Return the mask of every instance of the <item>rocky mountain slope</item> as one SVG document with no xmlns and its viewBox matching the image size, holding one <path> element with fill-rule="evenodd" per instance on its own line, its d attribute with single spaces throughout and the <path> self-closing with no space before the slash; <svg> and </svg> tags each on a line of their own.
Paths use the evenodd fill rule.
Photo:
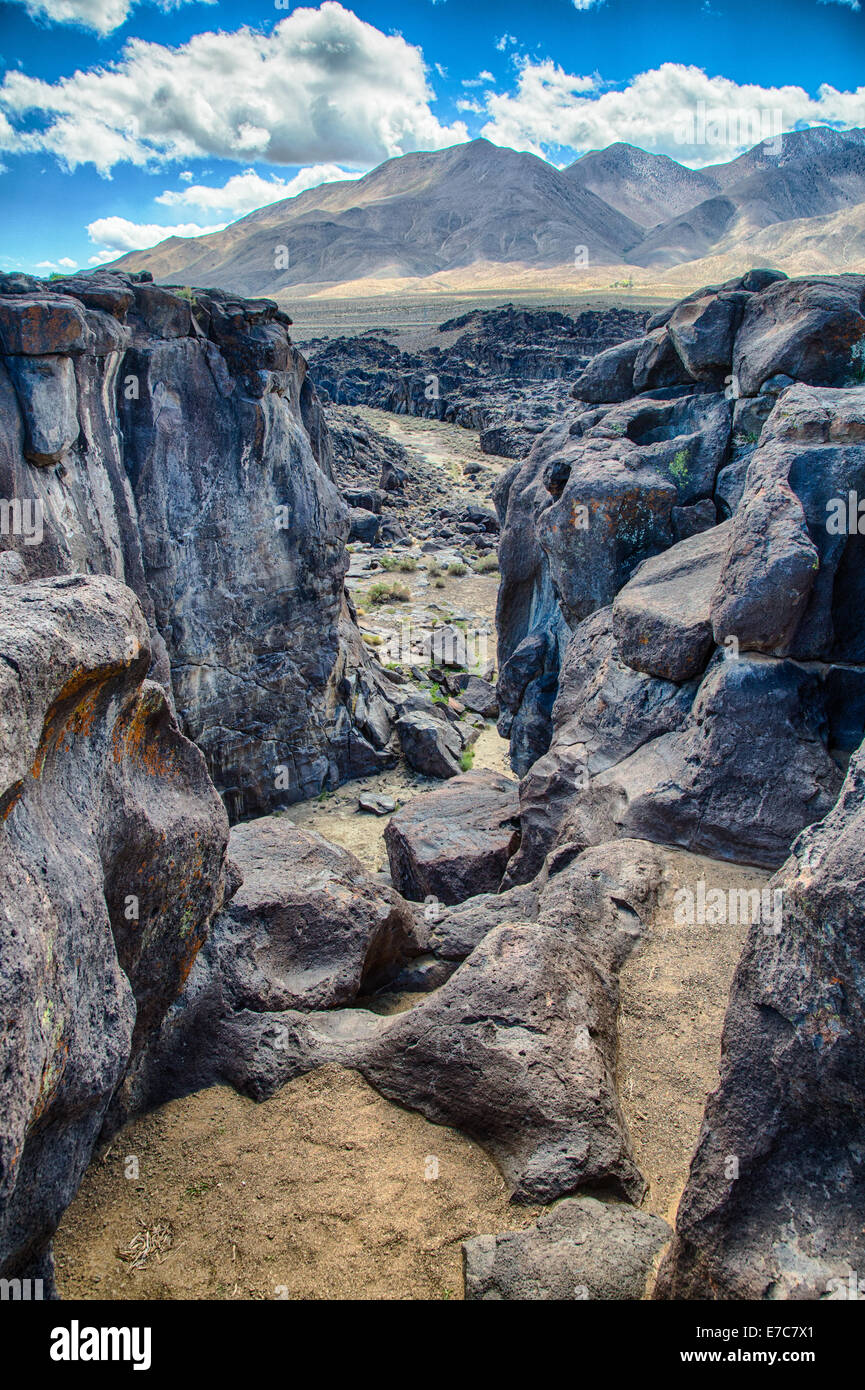
<svg viewBox="0 0 865 1390">
<path fill-rule="evenodd" d="M 865 131 L 820 128 L 788 133 L 761 144 L 731 162 L 694 171 L 673 160 L 620 143 L 585 155 L 562 171 L 529 154 L 497 147 L 482 138 L 439 152 L 406 155 L 387 162 L 359 180 L 328 185 L 259 209 L 220 232 L 195 239 L 170 238 L 152 249 L 123 256 L 114 265 L 127 270 L 148 270 L 163 284 L 215 284 L 238 294 L 267 294 L 282 298 L 326 291 L 333 295 L 424 286 L 431 291 L 491 283 L 522 283 L 527 273 L 547 284 L 610 284 L 609 266 L 647 286 L 673 268 L 720 258 L 745 268 L 760 257 L 785 270 L 862 269 L 864 254 L 862 211 L 865 200 Z M 808 237 L 808 223 L 820 224 L 819 239 Z M 827 235 L 834 241 L 830 260 L 824 241 Z"/>
</svg>

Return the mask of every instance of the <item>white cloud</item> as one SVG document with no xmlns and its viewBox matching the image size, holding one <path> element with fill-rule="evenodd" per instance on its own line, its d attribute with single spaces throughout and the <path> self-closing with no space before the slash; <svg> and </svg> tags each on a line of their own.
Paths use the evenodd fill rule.
<svg viewBox="0 0 865 1390">
<path fill-rule="evenodd" d="M 600 7 L 604 2 L 604 0 L 573 0 L 574 7 L 579 11 L 584 12 L 596 7 Z"/>
<path fill-rule="evenodd" d="M 462 79 L 462 86 L 465 88 L 473 88 L 494 83 L 494 75 L 487 70 L 483 70 L 475 78 L 469 79 Z"/>
<path fill-rule="evenodd" d="M 95 220 L 86 227 L 92 242 L 110 249 L 110 254 L 104 259 L 111 259 L 121 253 L 149 248 L 169 237 L 196 237 L 223 230 L 226 223 L 204 226 L 193 223 L 186 223 L 169 226 L 162 226 L 154 224 L 138 224 L 117 215 Z M 91 257 L 91 264 L 100 262 Z"/>
<path fill-rule="evenodd" d="M 292 197 L 324 183 L 356 178 L 356 174 L 348 173 L 335 165 L 324 164 L 307 167 L 290 180 L 283 180 L 275 176 L 264 179 L 251 168 L 233 176 L 220 188 L 197 184 L 175 191 L 169 190 L 156 197 L 155 202 L 168 206 L 190 206 L 212 211 L 224 211 L 236 218 L 273 202 Z"/>
<path fill-rule="evenodd" d="M 859 12 L 861 8 L 860 0 L 818 0 L 818 3 L 823 4 L 836 3 L 849 8 L 855 12 Z"/>
<path fill-rule="evenodd" d="M 114 250 L 107 250 L 96 253 L 88 258 L 88 265 L 93 266 L 99 266 L 117 258 L 118 253 Z"/>
<path fill-rule="evenodd" d="M 495 48 L 501 52 L 506 51 L 507 47 L 517 45 L 518 41 L 516 37 L 507 33 L 503 33 L 496 42 Z"/>
<path fill-rule="evenodd" d="M 36 263 L 36 269 L 46 269 L 55 272 L 62 269 L 75 270 L 78 268 L 78 261 L 67 257 L 62 257 L 56 262 L 47 260 Z"/>
<path fill-rule="evenodd" d="M 483 114 L 484 108 L 481 104 L 476 101 L 465 99 L 461 99 L 456 102 L 456 106 L 459 111 L 475 114 Z"/>
<path fill-rule="evenodd" d="M 71 23 L 91 30 L 103 36 L 112 32 L 124 23 L 137 0 L 10 0 L 24 6 L 31 17 L 54 23 Z M 214 4 L 217 0 L 154 0 L 158 8 L 166 12 L 178 8 L 185 3 L 199 3 Z"/>
<path fill-rule="evenodd" d="M 49 150 L 68 169 L 91 161 L 103 174 L 124 160 L 138 165 L 208 156 L 288 165 L 334 163 L 363 168 L 408 151 L 440 148 L 469 138 L 462 121 L 445 128 L 434 116 L 422 53 L 398 35 L 385 35 L 333 0 L 326 0 L 318 9 L 298 8 L 266 34 L 245 27 L 231 33 L 205 32 L 176 48 L 130 38 L 117 62 L 50 83 L 10 70 L 0 88 L 0 106 L 7 116 L 30 122 L 30 129 L 14 131 L 0 120 L 0 150 Z"/>
<path fill-rule="evenodd" d="M 801 124 L 832 124 L 849 127 L 865 124 L 865 87 L 843 93 L 824 83 L 815 99 L 799 87 L 766 88 L 752 84 L 740 85 L 724 77 L 710 77 L 698 67 L 669 63 L 638 75 L 622 90 L 603 88 L 597 78 L 567 74 L 550 60 L 521 65 L 516 95 L 486 94 L 488 121 L 480 133 L 494 142 L 539 154 L 559 146 L 582 152 L 622 140 L 695 166 L 727 160 L 760 141 Z M 700 131 L 699 115 L 702 110 L 708 142 Z"/>
</svg>

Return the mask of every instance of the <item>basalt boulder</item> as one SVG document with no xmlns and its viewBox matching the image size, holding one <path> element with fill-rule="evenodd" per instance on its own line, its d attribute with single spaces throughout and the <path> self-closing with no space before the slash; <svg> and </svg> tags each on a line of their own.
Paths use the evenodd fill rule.
<svg viewBox="0 0 865 1390">
<path fill-rule="evenodd" d="M 404 896 L 419 902 L 430 895 L 445 904 L 454 904 L 484 892 L 497 891 L 509 860 L 519 841 L 518 783 L 493 772 L 479 771 L 456 776 L 447 786 L 416 797 L 394 815 L 384 832 L 393 883 Z"/>
<path fill-rule="evenodd" d="M 232 828 L 229 852 L 243 882 L 213 926 L 211 948 L 217 955 L 224 994 L 235 1012 L 245 1008 L 261 1011 L 334 1008 L 354 1000 L 361 991 L 369 992 L 397 974 L 402 964 L 418 953 L 413 914 L 396 892 L 376 885 L 352 853 L 295 825 L 284 815 L 250 820 Z"/>
<path fill-rule="evenodd" d="M 590 1197 L 563 1199 L 542 1213 L 536 1224 L 520 1231 L 478 1236 L 463 1243 L 466 1300 L 505 1301 L 639 1300 L 644 1297 L 653 1261 L 672 1233 L 663 1219 L 621 1203 L 602 1202 Z"/>
</svg>

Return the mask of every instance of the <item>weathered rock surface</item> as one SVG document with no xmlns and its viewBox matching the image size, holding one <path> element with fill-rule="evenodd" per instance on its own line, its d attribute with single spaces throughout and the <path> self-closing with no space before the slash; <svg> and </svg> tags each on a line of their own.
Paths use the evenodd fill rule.
<svg viewBox="0 0 865 1390">
<path fill-rule="evenodd" d="M 735 634 L 741 648 L 792 655 L 800 659 L 831 658 L 861 663 L 865 654 L 861 616 L 860 560 L 863 542 L 858 530 L 858 498 L 865 495 L 865 387 L 842 390 L 795 386 L 784 391 L 768 418 L 749 468 L 742 499 L 730 526 L 728 550 L 711 603 L 715 634 Z M 851 492 L 854 498 L 852 519 L 848 514 Z"/>
<path fill-rule="evenodd" d="M 645 561 L 615 598 L 612 613 L 613 633 L 623 660 L 634 669 L 664 680 L 681 683 L 701 674 L 715 645 L 710 610 L 710 605 L 726 552 L 729 522 L 681 541 L 663 554 Z"/>
<path fill-rule="evenodd" d="M 720 1087 L 709 1099 L 700 1140 L 678 1215 L 676 1239 L 662 1269 L 655 1296 L 673 1298 L 808 1299 L 860 1297 L 865 1248 L 862 1217 L 865 1194 L 863 1077 L 865 1073 L 865 975 L 861 929 L 865 875 L 865 756 L 856 753 L 837 803 L 823 822 L 805 831 L 795 843 L 791 857 L 769 885 L 782 896 L 781 932 L 768 934 L 762 921 L 753 926 L 734 982 L 724 1032 Z"/>
<path fill-rule="evenodd" d="M 460 761 L 464 746 L 459 731 L 444 718 L 419 710 L 409 710 L 398 718 L 395 726 L 403 753 L 409 765 L 417 771 L 429 776 L 444 779 L 457 776 L 461 768 Z"/>
<path fill-rule="evenodd" d="M 217 291 L 178 294 L 126 275 L 103 271 L 21 291 L 14 277 L 0 278 L 0 498 L 39 508 L 40 539 L 4 523 L 0 546 L 18 553 L 30 578 L 75 572 L 106 574 L 130 584 L 145 610 L 154 656 L 152 673 L 173 699 L 184 731 L 198 743 L 233 817 L 270 809 L 386 765 L 394 759 L 351 715 L 358 698 L 386 697 L 389 683 L 372 663 L 343 604 L 348 514 L 333 481 L 329 438 L 304 360 L 288 338 L 289 321 L 271 301 L 245 301 Z"/>
<path fill-rule="evenodd" d="M 198 750 L 180 734 L 161 687 L 145 679 L 151 659 L 147 623 L 133 593 L 110 577 L 69 577 L 0 585 L 0 785 L 0 1038 L 0 1272 L 51 1278 L 50 1238 L 91 1156 L 113 1096 L 143 1052 L 179 992 L 225 892 L 224 861 L 229 825 Z M 77 319 L 57 316 L 54 331 Z"/>
<path fill-rule="evenodd" d="M 398 1015 L 388 1028 L 359 1051 L 358 1064 L 363 1073 L 382 1093 L 441 1123 L 458 1126 L 487 1147 L 499 1163 L 517 1199 L 548 1201 L 587 1183 L 606 1181 L 634 1201 L 640 1198 L 644 1185 L 633 1161 L 614 1087 L 615 998 L 567 932 L 532 924 L 503 924 L 488 934 L 464 964 L 430 999 L 407 1015 Z"/>
<path fill-rule="evenodd" d="M 624 1205 L 587 1198 L 566 1198 L 542 1213 L 536 1224 L 524 1230 L 471 1238 L 463 1244 L 466 1299 L 471 1300 L 507 1301 L 522 1300 L 638 1300 L 644 1297 L 653 1260 L 672 1234 L 663 1219 Z"/>
<path fill-rule="evenodd" d="M 835 799 L 843 776 L 827 750 L 823 691 L 817 676 L 791 662 L 717 659 L 709 669 L 682 730 L 652 740 L 611 768 L 598 774 L 572 805 L 559 831 L 559 839 L 592 845 L 621 835 L 655 840 L 719 858 L 773 868 L 782 863 L 795 836 L 808 824 L 826 814 Z"/>
<path fill-rule="evenodd" d="M 210 949 L 218 958 L 223 989 L 234 1010 L 331 1009 L 347 1003 L 396 974 L 401 964 L 417 953 L 413 913 L 394 891 L 376 886 L 352 853 L 294 825 L 286 816 L 270 816 L 236 825 L 231 832 L 229 855 L 242 876 L 242 884 L 213 926 Z"/>
<path fill-rule="evenodd" d="M 483 892 L 496 892 L 519 839 L 517 783 L 496 773 L 477 771 L 456 776 L 446 787 L 419 796 L 400 809 L 391 819 L 384 834 L 394 884 L 405 897 L 419 902 L 431 895 L 444 904 L 454 904 Z"/>
<path fill-rule="evenodd" d="M 459 940 L 459 924 L 449 934 L 447 910 L 419 914 L 418 949 L 426 926 L 433 955 L 417 956 L 424 988 L 431 970 L 438 988 L 408 1012 L 382 1016 L 359 1008 L 321 1010 L 233 1008 L 214 966 L 214 941 L 207 942 L 183 996 L 165 1024 L 151 1099 L 166 1099 L 180 1089 L 226 1081 L 260 1100 L 293 1077 L 330 1062 L 357 1069 L 386 1096 L 440 1123 L 457 1126 L 480 1141 L 498 1161 L 517 1199 L 548 1201 L 584 1186 L 602 1183 L 635 1201 L 645 1186 L 635 1166 L 615 1089 L 617 972 L 642 935 L 652 912 L 660 880 L 659 858 L 653 846 L 621 841 L 579 855 L 573 852 L 537 886 L 479 898 L 454 911 L 473 940 Z M 446 979 L 460 955 L 469 957 Z"/>
<path fill-rule="evenodd" d="M 512 765 L 521 776 L 550 746 L 553 704 L 569 632 L 596 608 L 610 604 L 641 564 L 739 511 L 711 606 L 715 641 L 736 635 L 746 647 L 807 658 L 836 653 L 814 639 L 829 634 L 834 571 L 838 569 L 844 607 L 856 604 L 852 546 L 826 532 L 826 504 L 847 489 L 861 491 L 861 408 L 856 405 L 856 354 L 865 338 L 865 278 L 857 276 L 786 278 L 755 273 L 696 292 L 648 322 L 646 335 L 596 355 L 574 385 L 575 404 L 540 435 L 525 461 L 509 473 L 500 487 L 502 589 L 499 612 L 499 663 L 502 679 L 524 640 L 545 651 L 538 678 L 501 690 L 502 730 L 512 741 Z M 698 673 L 710 651 L 702 596 L 682 661 L 670 663 L 672 604 L 662 622 L 668 641 L 656 673 L 683 679 Z M 638 647 L 628 651 L 639 665 Z"/>
<path fill-rule="evenodd" d="M 742 396 L 755 396 L 769 379 L 781 373 L 803 383 L 824 386 L 852 384 L 852 347 L 865 336 L 865 277 L 858 275 L 805 277 L 776 283 L 747 302 L 732 354 L 732 369 Z"/>
<path fill-rule="evenodd" d="M 538 873 L 576 799 L 588 788 L 592 776 L 622 761 L 652 739 L 682 727 L 689 714 L 696 687 L 694 683 L 680 685 L 652 678 L 623 662 L 612 634 L 612 608 L 603 608 L 576 627 L 567 647 L 553 716 L 554 732 L 550 750 L 532 765 L 520 786 L 521 843 L 509 865 L 504 885 L 527 882 Z"/>
</svg>

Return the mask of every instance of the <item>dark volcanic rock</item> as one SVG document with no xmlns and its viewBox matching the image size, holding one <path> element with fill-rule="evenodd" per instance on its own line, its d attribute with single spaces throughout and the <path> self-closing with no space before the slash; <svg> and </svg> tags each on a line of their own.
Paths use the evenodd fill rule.
<svg viewBox="0 0 865 1390">
<path fill-rule="evenodd" d="M 774 868 L 782 863 L 795 836 L 808 824 L 826 814 L 838 792 L 842 775 L 826 749 L 823 694 L 817 675 L 790 662 L 744 658 L 714 661 L 702 683 L 688 719 L 680 732 L 661 735 L 595 778 L 575 800 L 559 833 L 560 838 L 591 845 L 622 835 L 679 845 L 694 852 Z"/>
<path fill-rule="evenodd" d="M 557 699 L 553 711 L 554 731 L 551 749 L 532 766 L 522 782 L 520 792 L 521 841 L 519 850 L 509 865 L 506 883 L 523 883 L 538 873 L 575 801 L 588 786 L 591 777 L 628 757 L 649 740 L 682 727 L 688 716 L 695 693 L 694 684 L 680 686 L 639 673 L 622 660 L 612 635 L 612 610 L 606 607 L 576 627 L 567 649 Z"/>
<path fill-rule="evenodd" d="M 383 1094 L 437 1122 L 459 1127 L 491 1151 L 518 1200 L 548 1202 L 585 1184 L 604 1182 L 632 1200 L 640 1200 L 645 1186 L 634 1162 L 615 1090 L 615 995 L 566 931 L 533 924 L 506 924 L 493 929 L 452 977 L 417 1009 L 396 1016 L 390 1026 L 359 1051 L 357 1066 Z"/>
<path fill-rule="evenodd" d="M 242 885 L 212 927 L 210 951 L 217 956 L 224 992 L 234 1010 L 246 1008 L 261 1011 L 332 1008 L 351 1001 L 362 991 L 369 992 L 397 973 L 401 964 L 417 953 L 412 912 L 394 891 L 376 886 L 353 854 L 292 824 L 287 817 L 271 816 L 236 825 L 231 832 L 229 854 L 242 875 Z"/>
<path fill-rule="evenodd" d="M 865 762 L 861 751 L 855 755 L 838 801 L 824 822 L 807 830 L 796 842 L 791 858 L 769 885 L 782 898 L 781 932 L 767 932 L 763 921 L 753 926 L 734 982 L 724 1031 L 720 1087 L 710 1098 L 689 1180 L 680 1205 L 674 1245 L 662 1269 L 655 1296 L 682 1299 L 795 1299 L 846 1298 L 865 1267 L 865 1150 L 863 1078 L 865 1074 L 865 967 L 861 926 L 865 904 Z"/>
<path fill-rule="evenodd" d="M 456 904 L 479 893 L 496 891 L 519 838 L 517 783 L 495 773 L 478 771 L 464 774 L 451 781 L 448 786 L 416 797 L 393 816 L 384 834 L 394 884 L 405 897 L 419 901 L 430 895 L 447 904 Z"/>
<path fill-rule="evenodd" d="M 681 683 L 702 673 L 714 647 L 710 605 L 727 547 L 729 522 L 678 543 L 669 550 L 644 562 L 620 591 L 613 605 L 613 632 L 621 656 L 631 667 L 661 679 Z"/>
<path fill-rule="evenodd" d="M 831 658 L 860 662 L 865 658 L 858 573 L 863 541 L 847 515 L 849 496 L 865 496 L 865 386 L 841 391 L 798 386 L 784 390 L 768 419 L 750 463 L 742 500 L 731 523 L 728 549 L 712 601 L 712 617 L 716 636 L 734 634 L 742 648 L 792 655 L 800 659 Z M 836 526 L 833 514 L 840 508 L 845 524 Z"/>
<path fill-rule="evenodd" d="M 50 1277 L 50 1240 L 92 1154 L 112 1097 L 137 1062 L 181 988 L 223 894 L 227 820 L 198 750 L 179 733 L 161 687 L 145 679 L 150 661 L 147 624 L 132 591 L 110 578 L 77 576 L 0 586 L 0 902 L 0 1024 L 0 1273 Z"/>
<path fill-rule="evenodd" d="M 865 277 L 854 275 L 806 277 L 776 283 L 748 301 L 736 340 L 731 367 L 742 396 L 755 396 L 770 378 L 782 373 L 802 383 L 824 386 L 853 384 L 853 346 L 865 337 Z"/>
<path fill-rule="evenodd" d="M 333 482 L 329 438 L 302 358 L 289 339 L 286 318 L 271 301 L 247 301 L 214 291 L 181 294 L 106 271 L 24 293 L 0 293 L 0 496 L 39 508 L 43 523 L 39 541 L 5 525 L 0 545 L 18 552 L 31 578 L 76 572 L 112 574 L 137 593 L 149 625 L 154 659 L 152 673 L 174 700 L 184 731 L 199 744 L 233 817 L 290 802 L 392 761 L 351 719 L 356 699 L 385 689 L 343 608 L 348 514 Z"/>
<path fill-rule="evenodd" d="M 671 1231 L 664 1220 L 620 1203 L 603 1203 L 589 1197 L 564 1199 L 542 1213 L 536 1225 L 498 1235 L 480 1235 L 463 1243 L 466 1299 L 495 1301 L 600 1299 L 609 1300 L 638 1300 L 644 1297 L 648 1277 L 658 1251 L 670 1239 Z"/>
<path fill-rule="evenodd" d="M 420 710 L 409 710 L 398 718 L 395 725 L 405 759 L 410 766 L 424 775 L 444 779 L 457 776 L 461 769 L 461 757 L 463 750 L 463 741 L 457 729 L 445 719 L 433 713 Z"/>
</svg>

